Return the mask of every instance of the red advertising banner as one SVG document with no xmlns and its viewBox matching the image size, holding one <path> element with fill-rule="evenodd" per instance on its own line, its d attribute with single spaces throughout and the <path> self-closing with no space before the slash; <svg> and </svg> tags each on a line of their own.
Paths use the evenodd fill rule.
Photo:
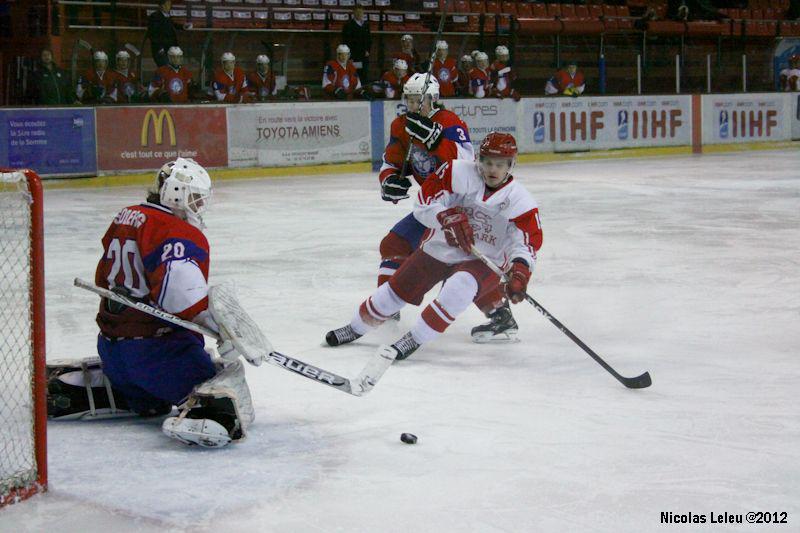
<svg viewBox="0 0 800 533">
<path fill-rule="evenodd" d="M 158 169 L 165 161 L 179 157 L 188 157 L 207 167 L 220 167 L 228 165 L 226 111 L 224 107 L 195 106 L 139 106 L 135 107 L 102 107 L 96 109 L 97 158 L 99 171 L 148 170 Z"/>
</svg>

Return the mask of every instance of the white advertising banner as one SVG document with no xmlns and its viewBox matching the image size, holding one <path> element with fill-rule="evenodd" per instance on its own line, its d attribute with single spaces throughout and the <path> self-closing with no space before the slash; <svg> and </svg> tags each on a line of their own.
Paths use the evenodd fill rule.
<svg viewBox="0 0 800 533">
<path fill-rule="evenodd" d="M 792 110 L 791 125 L 791 136 L 792 140 L 800 140 L 800 93 L 792 93 L 790 97 L 792 101 L 791 110 Z"/>
<path fill-rule="evenodd" d="M 691 145 L 691 96 L 636 96 L 569 98 L 541 98 L 525 99 L 517 140 L 521 152 L 565 152 L 640 147 Z"/>
<path fill-rule="evenodd" d="M 702 95 L 703 144 L 719 144 L 767 141 L 789 141 L 792 134 L 790 95 L 777 93 L 754 93 L 752 94 Z"/>
<path fill-rule="evenodd" d="M 370 103 L 331 102 L 323 104 L 295 104 L 277 103 L 227 107 L 228 143 L 229 165 L 233 167 L 304 165 L 341 162 L 366 161 L 370 159 L 371 142 L 370 133 Z"/>
<path fill-rule="evenodd" d="M 518 116 L 524 104 L 510 99 L 493 99 L 447 99 L 442 101 L 446 109 L 451 110 L 463 120 L 468 126 L 471 142 L 477 147 L 486 135 L 493 130 L 512 134 L 517 138 Z M 384 105 L 384 138 L 387 143 L 392 121 L 401 114 L 406 112 L 405 106 L 399 101 L 386 101 Z"/>
</svg>

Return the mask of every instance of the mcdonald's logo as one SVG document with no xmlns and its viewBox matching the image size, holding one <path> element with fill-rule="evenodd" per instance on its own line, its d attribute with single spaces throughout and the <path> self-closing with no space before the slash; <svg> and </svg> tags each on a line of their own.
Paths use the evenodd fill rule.
<svg viewBox="0 0 800 533">
<path fill-rule="evenodd" d="M 170 143 L 171 147 L 176 145 L 176 137 L 173 119 L 167 109 L 163 109 L 157 114 L 154 109 L 149 109 L 145 115 L 142 125 L 141 134 L 141 146 L 144 147 L 148 146 L 149 126 L 152 121 L 154 127 L 155 143 L 159 145 L 163 143 L 163 129 L 165 120 L 168 130 Z"/>
</svg>

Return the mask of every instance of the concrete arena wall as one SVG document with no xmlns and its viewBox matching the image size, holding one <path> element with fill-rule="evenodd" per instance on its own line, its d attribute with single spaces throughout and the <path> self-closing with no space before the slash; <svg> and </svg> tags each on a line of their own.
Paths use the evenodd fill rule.
<svg viewBox="0 0 800 533">
<path fill-rule="evenodd" d="M 271 169 L 335 164 L 372 162 L 373 169 L 378 166 L 388 138 L 391 121 L 405 110 L 399 101 L 352 102 L 269 103 L 248 105 L 138 106 L 0 109 L 0 166 L 32 168 L 45 177 L 105 176 L 154 171 L 164 160 L 180 156 L 191 157 L 211 168 L 244 169 L 248 168 Z M 515 134 L 521 153 L 539 155 L 635 149 L 632 153 L 656 149 L 680 148 L 697 153 L 759 143 L 769 146 L 800 139 L 800 93 L 753 93 L 704 95 L 663 95 L 569 98 L 525 98 L 518 102 L 507 99 L 448 99 L 444 104 L 468 124 L 472 143 L 478 145 L 488 132 L 498 130 Z M 231 175 L 244 176 L 242 170 Z"/>
</svg>

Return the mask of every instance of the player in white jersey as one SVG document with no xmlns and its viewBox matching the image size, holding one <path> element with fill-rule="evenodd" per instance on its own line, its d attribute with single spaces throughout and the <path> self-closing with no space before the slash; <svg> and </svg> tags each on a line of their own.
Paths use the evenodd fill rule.
<svg viewBox="0 0 800 533">
<path fill-rule="evenodd" d="M 788 58 L 789 67 L 780 71 L 780 80 L 781 90 L 785 92 L 796 92 L 800 91 L 800 54 L 794 54 Z"/>
<path fill-rule="evenodd" d="M 415 219 L 428 228 L 429 232 L 418 249 L 406 260 L 388 282 L 383 284 L 359 306 L 350 323 L 326 334 L 326 342 L 332 346 L 352 342 L 383 323 L 408 303 L 419 305 L 427 292 L 440 282 L 444 282 L 436 299 L 424 309 L 412 329 L 392 346 L 399 360 L 405 359 L 423 344 L 436 338 L 472 303 L 497 287 L 498 276 L 470 252 L 473 245 L 508 273 L 509 281 L 502 287 L 513 304 L 523 300 L 542 238 L 537 204 L 524 187 L 512 177 L 511 173 L 518 151 L 514 136 L 493 131 L 481 143 L 478 161 L 455 160 L 445 163 L 424 182 L 418 194 L 413 213 Z"/>
</svg>

